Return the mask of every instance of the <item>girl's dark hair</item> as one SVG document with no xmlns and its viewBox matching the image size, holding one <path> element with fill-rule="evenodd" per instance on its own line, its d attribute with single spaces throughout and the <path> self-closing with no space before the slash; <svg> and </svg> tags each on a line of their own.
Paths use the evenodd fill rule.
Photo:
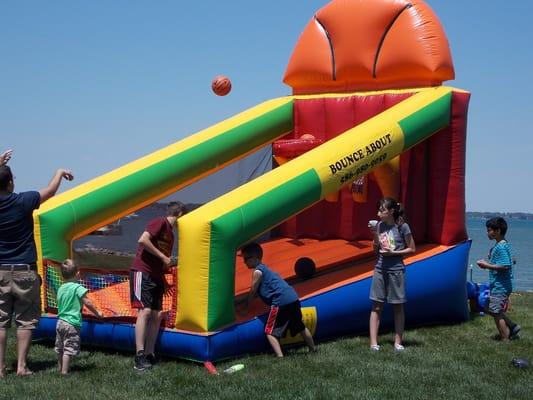
<svg viewBox="0 0 533 400">
<path fill-rule="evenodd" d="M 405 221 L 404 215 L 404 211 L 400 203 L 394 199 L 389 197 L 385 197 L 380 200 L 378 204 L 378 208 L 385 208 L 389 210 L 393 210 L 393 216 L 395 221 L 398 225 L 402 225 Z"/>
</svg>

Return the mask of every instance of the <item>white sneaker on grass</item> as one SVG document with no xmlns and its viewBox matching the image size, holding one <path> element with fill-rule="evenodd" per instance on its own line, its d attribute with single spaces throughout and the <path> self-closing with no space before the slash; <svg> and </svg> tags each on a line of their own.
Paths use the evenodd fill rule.
<svg viewBox="0 0 533 400">
<path fill-rule="evenodd" d="M 395 343 L 394 346 L 394 351 L 397 353 L 402 352 L 406 349 L 405 348 L 403 345 Z"/>
</svg>

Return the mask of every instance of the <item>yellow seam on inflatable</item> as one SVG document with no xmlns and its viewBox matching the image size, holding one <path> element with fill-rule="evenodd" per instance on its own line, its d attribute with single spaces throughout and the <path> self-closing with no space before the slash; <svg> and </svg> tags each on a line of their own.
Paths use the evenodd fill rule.
<svg viewBox="0 0 533 400">
<path fill-rule="evenodd" d="M 361 92 L 339 93 L 312 94 L 306 95 L 294 95 L 291 97 L 298 100 L 303 99 L 335 98 L 339 98 L 357 96 L 362 97 L 367 96 L 371 96 L 383 94 L 398 94 L 411 93 L 415 92 L 418 93 L 440 89 L 444 88 L 448 90 L 463 93 L 469 93 L 468 91 L 461 89 L 453 87 L 447 86 L 437 86 L 435 87 L 420 87 L 401 89 L 396 89 L 384 90 Z"/>
<path fill-rule="evenodd" d="M 41 233 L 40 221 L 36 212 L 33 213 L 34 229 L 34 239 L 36 247 L 37 253 L 37 268 L 39 276 L 44 280 L 45 279 L 43 261 Z M 41 312 L 45 312 L 45 285 L 43 284 L 40 288 L 41 308 Z"/>
</svg>

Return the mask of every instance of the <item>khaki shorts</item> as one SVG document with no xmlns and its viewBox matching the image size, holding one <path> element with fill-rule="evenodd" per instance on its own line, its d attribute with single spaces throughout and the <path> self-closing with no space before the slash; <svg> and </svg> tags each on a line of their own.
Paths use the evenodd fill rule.
<svg viewBox="0 0 533 400">
<path fill-rule="evenodd" d="M 502 293 L 501 294 L 497 293 L 498 294 L 490 294 L 489 300 L 486 306 L 486 312 L 492 315 L 502 315 L 507 311 L 509 303 L 509 295 Z"/>
<path fill-rule="evenodd" d="M 80 352 L 80 344 L 81 340 L 80 335 L 80 329 L 72 325 L 65 321 L 58 319 L 56 327 L 56 331 L 55 352 L 62 355 L 77 356 Z"/>
<path fill-rule="evenodd" d="M 36 271 L 30 270 L 25 271 L 0 271 L 0 328 L 9 328 L 11 325 L 11 319 L 14 318 L 17 329 L 35 329 L 40 319 L 40 279 Z"/>
</svg>

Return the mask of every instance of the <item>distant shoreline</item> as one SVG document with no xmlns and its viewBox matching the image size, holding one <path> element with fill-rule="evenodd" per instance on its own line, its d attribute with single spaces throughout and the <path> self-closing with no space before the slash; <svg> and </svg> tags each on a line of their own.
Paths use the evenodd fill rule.
<svg viewBox="0 0 533 400">
<path fill-rule="evenodd" d="M 466 217 L 483 219 L 487 219 L 495 217 L 501 217 L 509 219 L 529 220 L 533 220 L 533 214 L 530 213 L 518 212 L 466 212 Z"/>
</svg>

